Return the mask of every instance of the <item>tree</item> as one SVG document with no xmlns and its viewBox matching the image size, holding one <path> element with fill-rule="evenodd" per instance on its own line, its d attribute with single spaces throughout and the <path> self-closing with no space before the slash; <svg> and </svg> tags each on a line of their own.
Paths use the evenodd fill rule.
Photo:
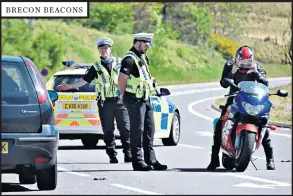
<svg viewBox="0 0 293 196">
<path fill-rule="evenodd" d="M 285 31 L 284 33 L 283 31 L 283 46 L 282 44 L 284 55 L 284 60 L 283 58 L 282 63 L 286 64 L 290 63 L 288 64 L 292 65 L 292 26 L 291 17 L 292 13 L 290 13 L 288 17 L 288 21 L 290 25 L 290 29 Z"/>
</svg>

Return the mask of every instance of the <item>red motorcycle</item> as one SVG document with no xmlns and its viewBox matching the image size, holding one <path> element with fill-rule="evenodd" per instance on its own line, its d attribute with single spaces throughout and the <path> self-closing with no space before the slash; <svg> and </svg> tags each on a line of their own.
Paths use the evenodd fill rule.
<svg viewBox="0 0 293 196">
<path fill-rule="evenodd" d="M 233 104 L 228 107 L 225 115 L 221 119 L 223 120 L 222 125 L 222 138 L 221 149 L 223 153 L 222 156 L 222 165 L 227 169 L 235 169 L 240 172 L 245 171 L 249 164 L 252 155 L 260 146 L 265 133 L 266 129 L 272 130 L 276 130 L 276 126 L 266 126 L 269 116 L 269 114 L 272 104 L 269 99 L 269 95 L 276 95 L 281 97 L 285 97 L 288 95 L 288 91 L 280 90 L 274 94 L 269 94 L 269 88 L 266 86 L 257 82 L 247 81 L 240 82 L 238 86 L 235 85 L 233 81 L 229 79 L 225 82 L 237 90 L 234 94 L 225 96 L 233 96 L 234 98 Z M 234 124 L 231 124 L 229 119 L 233 119 Z M 218 119 L 214 119 L 214 125 L 215 126 Z M 220 106 L 221 110 L 224 106 Z"/>
</svg>

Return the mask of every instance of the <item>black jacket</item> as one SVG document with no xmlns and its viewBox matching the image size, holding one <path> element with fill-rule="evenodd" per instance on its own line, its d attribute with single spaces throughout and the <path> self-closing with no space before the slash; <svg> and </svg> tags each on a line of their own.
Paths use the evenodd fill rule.
<svg viewBox="0 0 293 196">
<path fill-rule="evenodd" d="M 249 73 L 242 73 L 238 70 L 236 73 L 232 74 L 232 68 L 235 63 L 235 61 L 234 59 L 230 59 L 224 64 L 224 68 L 222 74 L 220 82 L 220 84 L 223 88 L 227 88 L 228 87 L 223 81 L 224 77 L 225 78 L 233 79 L 235 84 L 237 85 L 242 81 L 256 81 L 265 85 L 268 86 L 268 81 L 266 78 L 266 73 L 265 71 L 259 62 L 255 61 L 253 62 L 257 64 L 257 67 L 258 73 L 253 72 Z M 230 92 L 228 93 L 234 93 L 233 89 L 230 88 Z"/>
</svg>

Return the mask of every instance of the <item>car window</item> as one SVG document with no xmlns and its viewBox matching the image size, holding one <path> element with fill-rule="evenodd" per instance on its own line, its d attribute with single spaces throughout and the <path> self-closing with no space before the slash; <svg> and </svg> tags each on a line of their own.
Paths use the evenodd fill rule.
<svg viewBox="0 0 293 196">
<path fill-rule="evenodd" d="M 38 103 L 37 99 L 37 95 L 34 86 L 26 68 L 24 64 L 20 63 L 14 63 L 2 62 L 1 73 L 1 87 L 2 87 L 1 91 L 2 104 L 33 104 Z"/>
<path fill-rule="evenodd" d="M 62 83 L 71 84 L 77 81 L 84 76 L 82 75 L 62 75 L 58 76 L 54 76 L 53 88 L 56 92 L 57 91 L 56 87 Z M 96 80 L 93 80 L 92 82 L 85 85 L 81 87 L 76 91 L 73 92 L 95 92 L 95 88 Z M 70 90 L 69 91 L 70 93 Z"/>
</svg>

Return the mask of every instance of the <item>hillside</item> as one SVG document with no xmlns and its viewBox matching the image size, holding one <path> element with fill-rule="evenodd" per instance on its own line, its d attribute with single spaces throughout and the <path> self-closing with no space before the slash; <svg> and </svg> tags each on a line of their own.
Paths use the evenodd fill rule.
<svg viewBox="0 0 293 196">
<path fill-rule="evenodd" d="M 281 33 L 286 31 L 290 32 L 289 23 L 286 22 L 291 11 L 288 7 L 289 3 L 249 3 L 240 9 L 245 16 L 245 20 L 240 20 L 240 25 L 235 27 L 235 31 L 240 29 L 242 36 L 231 38 L 220 35 L 217 45 L 221 48 L 217 50 L 211 41 L 210 35 L 206 34 L 197 41 L 204 42 L 196 44 L 173 37 L 176 33 L 173 27 L 183 18 L 194 11 L 199 12 L 199 16 L 204 18 L 207 13 L 205 9 L 194 7 L 190 10 L 188 5 L 180 4 L 186 8 L 176 10 L 176 4 L 169 3 L 169 13 L 174 13 L 168 17 L 175 21 L 172 27 L 166 30 L 162 30 L 162 25 L 158 22 L 154 38 L 154 45 L 148 52 L 151 63 L 150 68 L 153 74 L 161 84 L 166 84 L 200 82 L 217 81 L 219 80 L 225 60 L 223 55 L 226 51 L 230 56 L 234 54 L 236 49 L 243 44 L 251 45 L 255 50 L 257 59 L 261 61 L 268 74 L 268 77 L 291 76 L 291 65 L 281 64 L 284 52 L 281 46 L 284 41 Z M 54 20 L 40 19 L 27 22 L 23 20 L 13 19 L 2 19 L 2 53 L 8 55 L 24 55 L 33 59 L 40 69 L 46 67 L 49 71 L 48 78 L 56 71 L 62 68 L 61 61 L 70 59 L 79 62 L 94 62 L 100 57 L 96 45 L 96 38 L 106 36 L 110 37 L 114 40 L 113 55 L 122 57 L 132 44 L 132 33 L 119 32 L 124 29 L 131 31 L 127 26 L 129 17 L 131 18 L 131 13 L 125 22 L 122 15 L 119 21 L 115 21 L 111 17 L 108 22 L 104 22 L 107 18 L 103 18 L 98 21 L 94 18 L 88 19 L 78 19 Z M 131 8 L 120 4 L 104 3 L 91 3 L 99 6 L 94 9 L 98 9 L 100 13 L 91 11 L 91 16 L 98 17 L 113 16 L 108 6 L 112 6 L 117 17 L 122 13 L 121 9 L 126 9 L 131 10 Z M 192 30 L 191 26 L 185 25 L 186 35 L 185 39 L 195 39 L 197 35 L 202 36 L 195 31 L 194 34 L 187 33 Z M 202 24 L 206 32 L 208 32 L 211 24 L 211 18 Z M 148 4 L 151 11 L 153 7 L 158 10 L 163 8 L 156 3 Z M 141 26 L 142 30 L 152 32 L 153 26 Z M 109 28 L 108 32 L 102 30 L 101 24 L 105 27 Z M 118 22 L 122 29 L 112 26 Z M 157 12 L 150 12 L 155 14 L 154 20 L 158 16 Z M 92 22 L 95 27 L 88 27 Z M 230 32 L 233 31 L 229 23 Z M 225 3 L 223 3 L 224 8 L 227 9 Z M 225 21 L 220 21 L 223 25 Z M 186 20 L 183 22 L 188 24 Z M 200 14 L 202 10 L 203 15 Z"/>
<path fill-rule="evenodd" d="M 290 26 L 292 22 L 291 20 L 292 12 L 292 3 L 280 2 L 247 2 L 243 3 L 246 9 L 242 12 L 246 15 L 247 19 L 241 22 L 240 28 L 242 32 L 241 43 L 250 43 L 252 47 L 254 47 L 257 53 L 257 55 L 263 63 L 274 62 L 281 62 L 283 57 L 283 46 L 291 40 L 292 31 Z"/>
</svg>

